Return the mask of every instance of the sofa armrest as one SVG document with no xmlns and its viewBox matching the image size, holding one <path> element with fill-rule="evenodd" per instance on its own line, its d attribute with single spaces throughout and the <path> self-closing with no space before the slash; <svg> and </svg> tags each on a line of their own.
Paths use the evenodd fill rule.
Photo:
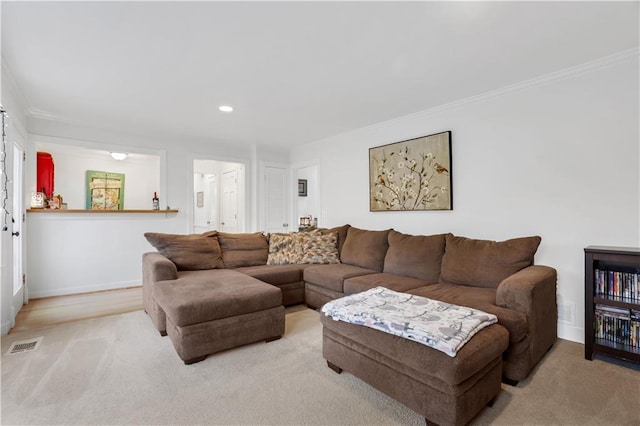
<svg viewBox="0 0 640 426">
<path fill-rule="evenodd" d="M 532 359 L 534 365 L 542 357 L 555 341 L 557 336 L 557 306 L 556 297 L 557 271 L 553 268 L 541 265 L 534 265 L 523 269 L 503 280 L 499 285 L 496 292 L 496 302 L 498 306 L 521 312 L 527 316 Z"/>
<path fill-rule="evenodd" d="M 174 280 L 178 278 L 177 267 L 171 260 L 158 252 L 143 253 L 142 261 L 143 283 L 143 303 L 145 311 L 148 313 L 154 325 L 161 335 L 166 335 L 166 315 L 155 301 L 153 294 L 153 288 L 156 282 L 168 280 Z"/>
<path fill-rule="evenodd" d="M 537 310 L 546 305 L 549 306 L 553 305 L 554 311 L 556 308 L 556 289 L 557 273 L 555 269 L 547 266 L 538 265 L 534 265 L 523 269 L 503 280 L 499 285 L 496 291 L 496 305 L 521 312 L 525 314 L 529 317 L 536 314 Z"/>
<path fill-rule="evenodd" d="M 169 259 L 163 255 L 157 252 L 150 252 L 145 254 L 144 252 L 142 261 L 143 265 L 143 281 L 150 283 L 167 280 L 173 280 L 178 278 L 177 269 L 176 265 Z"/>
</svg>

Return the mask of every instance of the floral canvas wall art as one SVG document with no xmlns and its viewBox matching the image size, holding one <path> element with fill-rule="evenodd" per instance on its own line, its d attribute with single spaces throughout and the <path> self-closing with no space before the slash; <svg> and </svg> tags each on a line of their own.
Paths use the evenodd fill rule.
<svg viewBox="0 0 640 426">
<path fill-rule="evenodd" d="M 440 133 L 377 147 L 369 149 L 370 193 L 370 211 L 452 210 L 451 161 L 451 131 Z"/>
</svg>

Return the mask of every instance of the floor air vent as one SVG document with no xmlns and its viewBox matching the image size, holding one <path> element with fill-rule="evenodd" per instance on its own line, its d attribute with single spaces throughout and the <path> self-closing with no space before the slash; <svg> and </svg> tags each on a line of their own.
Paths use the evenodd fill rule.
<svg viewBox="0 0 640 426">
<path fill-rule="evenodd" d="M 10 347 L 7 354 L 16 354 L 36 350 L 39 346 L 42 340 L 42 337 L 38 337 L 33 339 L 13 342 Z"/>
</svg>

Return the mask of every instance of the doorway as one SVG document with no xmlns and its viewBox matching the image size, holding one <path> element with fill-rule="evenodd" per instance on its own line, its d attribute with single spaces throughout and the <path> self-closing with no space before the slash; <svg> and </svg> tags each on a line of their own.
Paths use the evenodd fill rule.
<svg viewBox="0 0 640 426">
<path fill-rule="evenodd" d="M 197 234 L 213 230 L 217 230 L 225 232 L 245 232 L 245 166 L 241 163 L 202 159 L 193 159 L 193 166 L 194 175 L 193 180 L 193 189 L 194 193 L 192 231 Z"/>
<path fill-rule="evenodd" d="M 293 208 L 297 226 L 301 225 L 302 218 L 308 219 L 309 224 L 314 225 L 321 222 L 320 218 L 322 214 L 321 209 L 320 183 L 319 180 L 319 167 L 314 164 L 305 166 L 295 167 L 293 173 L 296 184 L 304 182 L 303 186 L 305 190 L 297 193 L 296 201 Z"/>
</svg>

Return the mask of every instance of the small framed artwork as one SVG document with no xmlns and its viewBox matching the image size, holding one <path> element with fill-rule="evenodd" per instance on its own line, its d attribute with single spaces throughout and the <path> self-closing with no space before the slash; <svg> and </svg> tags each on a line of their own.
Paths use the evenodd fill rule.
<svg viewBox="0 0 640 426">
<path fill-rule="evenodd" d="M 87 189 L 86 206 L 86 210 L 123 210 L 124 202 L 125 175 L 120 173 L 115 173 L 100 171 L 86 170 L 86 185 Z"/>
<path fill-rule="evenodd" d="M 307 180 L 305 179 L 299 179 L 298 182 L 298 196 L 302 197 L 306 197 L 307 195 Z"/>
<path fill-rule="evenodd" d="M 196 199 L 197 207 L 201 208 L 202 207 L 204 206 L 204 192 L 202 191 L 200 191 L 196 193 Z"/>
<path fill-rule="evenodd" d="M 452 187 L 451 130 L 440 133 L 372 148 L 369 151 L 370 205 L 370 211 L 412 211 L 449 210 L 453 209 Z"/>
</svg>

